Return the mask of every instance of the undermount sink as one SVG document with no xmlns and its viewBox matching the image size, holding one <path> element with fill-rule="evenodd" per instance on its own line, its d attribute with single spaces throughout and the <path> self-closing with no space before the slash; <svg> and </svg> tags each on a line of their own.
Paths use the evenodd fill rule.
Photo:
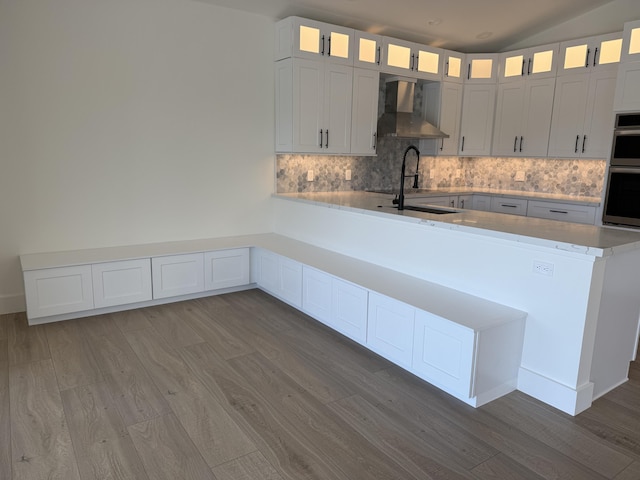
<svg viewBox="0 0 640 480">
<path fill-rule="evenodd" d="M 458 213 L 461 211 L 450 208 L 445 207 L 429 206 L 423 206 L 405 205 L 404 210 L 416 211 L 421 212 L 435 214 L 447 214 Z M 398 209 L 397 204 L 386 208 L 391 208 Z M 379 204 L 378 208 L 383 208 L 383 206 Z"/>
</svg>

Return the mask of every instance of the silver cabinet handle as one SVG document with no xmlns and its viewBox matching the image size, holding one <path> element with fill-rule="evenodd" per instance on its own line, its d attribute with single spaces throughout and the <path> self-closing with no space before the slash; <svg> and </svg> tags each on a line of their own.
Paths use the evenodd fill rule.
<svg viewBox="0 0 640 480">
<path fill-rule="evenodd" d="M 377 132 L 374 132 L 373 135 L 373 140 L 372 149 L 375 150 L 376 150 L 377 146 Z"/>
</svg>

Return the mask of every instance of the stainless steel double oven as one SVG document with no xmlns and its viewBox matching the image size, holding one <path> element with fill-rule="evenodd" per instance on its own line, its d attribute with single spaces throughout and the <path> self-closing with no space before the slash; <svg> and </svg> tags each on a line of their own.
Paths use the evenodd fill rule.
<svg viewBox="0 0 640 480">
<path fill-rule="evenodd" d="M 640 112 L 631 114 L 617 114 L 608 177 L 603 217 L 603 224 L 627 226 L 640 228 Z"/>
</svg>

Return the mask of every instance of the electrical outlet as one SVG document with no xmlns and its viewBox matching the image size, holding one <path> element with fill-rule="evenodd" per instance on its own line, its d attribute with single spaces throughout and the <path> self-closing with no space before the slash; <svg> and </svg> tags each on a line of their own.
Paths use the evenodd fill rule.
<svg viewBox="0 0 640 480">
<path fill-rule="evenodd" d="M 552 263 L 536 260 L 534 260 L 533 265 L 533 272 L 542 275 L 549 276 L 553 276 L 554 272 L 554 264 Z"/>
<path fill-rule="evenodd" d="M 515 177 L 515 181 L 517 182 L 521 182 L 525 181 L 525 172 L 523 171 L 517 171 Z"/>
<path fill-rule="evenodd" d="M 352 177 L 351 178 L 351 173 L 352 173 L 350 169 L 347 169 L 345 172 L 345 179 L 346 181 L 350 181 Z"/>
<path fill-rule="evenodd" d="M 314 174 L 313 170 L 308 170 L 307 175 L 307 181 L 312 182 L 314 181 Z"/>
</svg>

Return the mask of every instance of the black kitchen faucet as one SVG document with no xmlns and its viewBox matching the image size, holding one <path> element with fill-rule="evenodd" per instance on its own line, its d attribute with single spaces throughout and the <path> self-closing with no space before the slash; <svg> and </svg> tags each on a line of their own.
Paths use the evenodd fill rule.
<svg viewBox="0 0 640 480">
<path fill-rule="evenodd" d="M 414 177 L 413 189 L 418 189 L 418 175 L 419 169 L 420 153 L 416 146 L 410 145 L 405 151 L 403 156 L 403 160 L 401 170 L 400 189 L 397 201 L 398 210 L 404 210 L 404 182 L 406 177 Z M 408 152 L 414 150 L 417 156 L 417 160 L 415 174 L 411 175 L 406 175 L 406 160 Z"/>
</svg>

